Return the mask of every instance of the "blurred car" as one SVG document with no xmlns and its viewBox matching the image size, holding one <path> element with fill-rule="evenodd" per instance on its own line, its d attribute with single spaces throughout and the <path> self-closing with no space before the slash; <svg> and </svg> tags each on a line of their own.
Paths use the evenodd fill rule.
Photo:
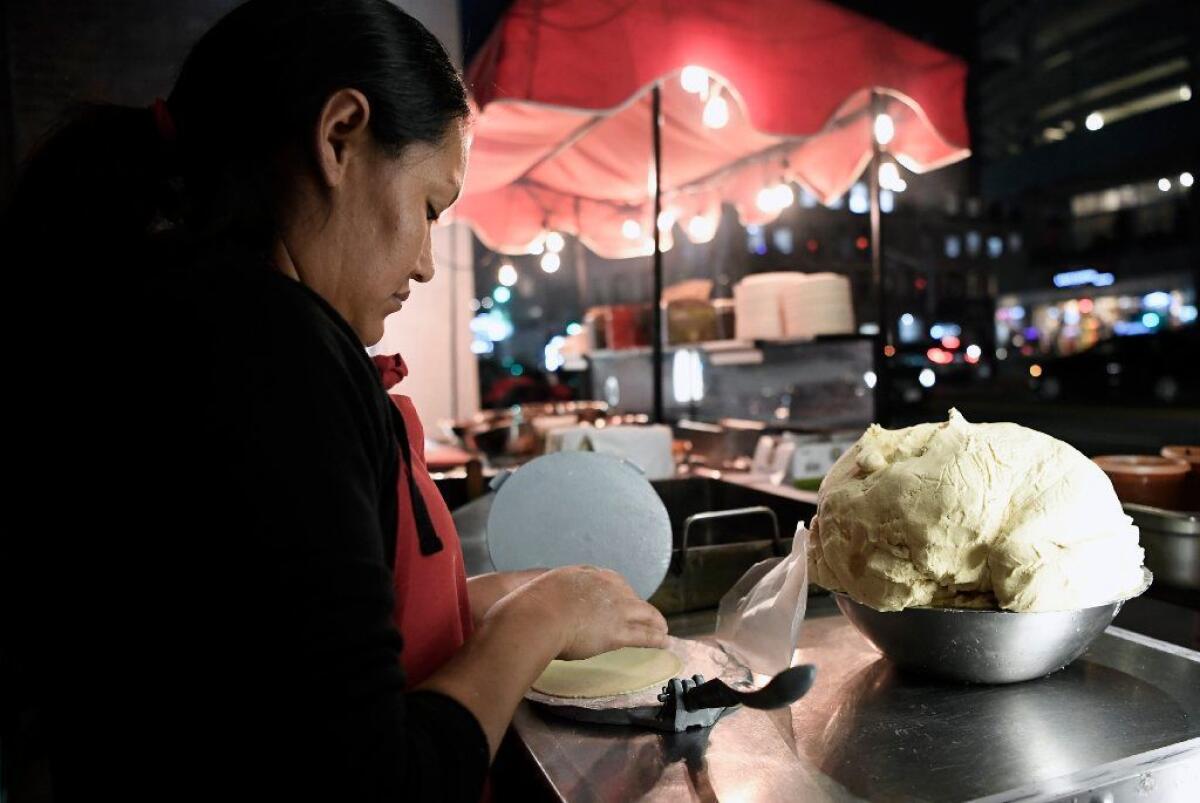
<svg viewBox="0 0 1200 803">
<path fill-rule="evenodd" d="M 1180 404 L 1200 402 L 1200 327 L 1191 327 L 1145 335 L 1116 337 L 1101 342 L 1086 351 L 1069 356 L 1039 361 L 1040 375 L 1031 378 L 1031 387 L 1039 398 L 1049 401 L 1064 399 L 1086 401 L 1135 401 Z"/>
<path fill-rule="evenodd" d="M 916 405 L 923 401 L 930 389 L 920 382 L 920 373 L 931 366 L 923 352 L 918 350 L 915 346 L 901 345 L 893 356 L 887 360 L 890 388 L 890 396 L 892 404 L 907 405 Z"/>
<path fill-rule="evenodd" d="M 904 405 L 920 404 L 929 395 L 935 386 L 968 387 L 991 377 L 992 367 L 979 359 L 979 353 L 973 354 L 974 362 L 969 360 L 965 349 L 945 349 L 935 341 L 899 345 L 894 356 L 889 361 L 892 403 Z"/>
</svg>

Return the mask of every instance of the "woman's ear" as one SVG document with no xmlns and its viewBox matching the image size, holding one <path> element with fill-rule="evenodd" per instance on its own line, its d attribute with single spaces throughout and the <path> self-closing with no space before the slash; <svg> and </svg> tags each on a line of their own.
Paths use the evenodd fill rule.
<svg viewBox="0 0 1200 803">
<path fill-rule="evenodd" d="M 354 89 L 342 89 L 333 93 L 322 108 L 314 134 L 316 163 L 323 184 L 329 188 L 338 186 L 345 177 L 348 163 L 352 157 L 365 151 L 370 143 L 369 121 L 370 115 L 370 104 L 362 93 Z"/>
</svg>

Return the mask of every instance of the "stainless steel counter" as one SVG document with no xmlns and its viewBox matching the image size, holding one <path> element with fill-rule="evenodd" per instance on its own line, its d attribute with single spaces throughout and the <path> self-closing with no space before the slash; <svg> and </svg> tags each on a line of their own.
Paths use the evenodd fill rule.
<svg viewBox="0 0 1200 803">
<path fill-rule="evenodd" d="M 772 801 L 777 800 L 965 800 L 1200 801 L 1200 654 L 1112 627 L 1075 664 L 1047 678 L 1009 686 L 952 686 L 899 675 L 839 614 L 807 620 L 800 647 L 801 660 L 818 665 L 818 682 L 809 695 L 786 711 L 737 710 L 708 731 L 673 736 L 559 720 L 522 703 L 514 721 L 516 731 L 560 799 L 593 801 L 670 800 Z"/>
</svg>

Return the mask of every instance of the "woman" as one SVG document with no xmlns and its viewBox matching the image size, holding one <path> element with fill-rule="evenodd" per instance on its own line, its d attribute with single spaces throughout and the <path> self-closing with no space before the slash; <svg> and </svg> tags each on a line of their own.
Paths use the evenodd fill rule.
<svg viewBox="0 0 1200 803">
<path fill-rule="evenodd" d="M 470 599 L 477 627 L 451 657 L 408 691 L 391 587 L 398 519 L 429 514 L 410 482 L 397 505 L 398 468 L 406 441 L 363 348 L 381 339 L 384 320 L 433 277 L 429 227 L 457 198 L 465 172 L 468 106 L 460 79 L 440 46 L 420 24 L 384 0 L 250 0 L 216 25 L 188 55 L 170 97 L 146 109 L 99 107 L 87 111 L 44 142 L 22 176 L 6 226 L 17 296 L 31 315 L 20 371 L 24 386 L 38 390 L 24 429 L 37 440 L 21 459 L 30 501 L 58 497 L 30 511 L 30 530 L 10 562 L 22 579 L 21 614 L 5 652 L 21 676 L 5 691 L 37 719 L 22 718 L 18 735 L 46 749 L 56 797 L 137 799 L 380 800 L 477 797 L 489 762 L 523 693 L 552 657 L 581 658 L 625 645 L 661 645 L 666 622 L 614 573 L 579 566 L 490 582 L 491 589 Z M 422 549 L 442 548 L 434 527 Z"/>
</svg>

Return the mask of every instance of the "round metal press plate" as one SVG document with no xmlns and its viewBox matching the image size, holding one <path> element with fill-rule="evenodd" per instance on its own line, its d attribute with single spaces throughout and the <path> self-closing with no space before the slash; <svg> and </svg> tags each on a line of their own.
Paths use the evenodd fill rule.
<svg viewBox="0 0 1200 803">
<path fill-rule="evenodd" d="M 648 599 L 657 589 L 667 572 L 672 548 L 671 526 L 665 506 L 643 474 L 628 463 L 608 455 L 591 452 L 559 452 L 540 457 L 521 467 L 501 485 L 493 502 L 487 525 L 488 549 L 497 571 L 585 564 L 608 568 L 622 574 L 642 599 Z"/>
</svg>

